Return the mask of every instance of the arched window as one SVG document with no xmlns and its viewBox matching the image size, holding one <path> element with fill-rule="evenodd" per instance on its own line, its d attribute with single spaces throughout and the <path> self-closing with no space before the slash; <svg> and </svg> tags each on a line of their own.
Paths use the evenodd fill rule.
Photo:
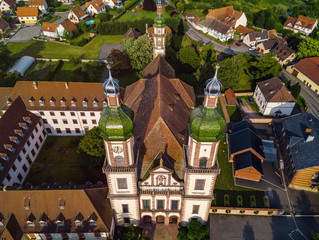
<svg viewBox="0 0 319 240">
<path fill-rule="evenodd" d="M 158 46 L 159 48 L 161 44 L 161 40 L 158 40 Z"/>
<path fill-rule="evenodd" d="M 121 156 L 117 156 L 116 158 L 115 156 L 116 166 L 117 167 L 124 167 L 124 158 Z"/>
<path fill-rule="evenodd" d="M 207 158 L 203 157 L 204 158 L 200 158 L 199 167 L 202 168 L 206 168 L 207 166 Z"/>
</svg>

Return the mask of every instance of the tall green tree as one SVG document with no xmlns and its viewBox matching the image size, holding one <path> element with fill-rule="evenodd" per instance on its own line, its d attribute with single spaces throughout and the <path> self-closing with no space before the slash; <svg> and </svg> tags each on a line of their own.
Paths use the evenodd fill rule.
<svg viewBox="0 0 319 240">
<path fill-rule="evenodd" d="M 297 84 L 292 85 L 290 89 L 291 93 L 295 99 L 297 99 L 299 95 L 301 90 L 301 86 L 299 82 L 295 83 Z"/>
<path fill-rule="evenodd" d="M 125 51 L 131 62 L 131 65 L 133 69 L 137 71 L 137 75 L 140 77 L 144 76 L 143 75 L 143 71 L 145 68 L 151 61 L 153 57 L 153 41 L 145 34 L 143 35 L 137 39 L 128 38 L 124 39 L 123 44 L 124 51 Z"/>
<path fill-rule="evenodd" d="M 5 71 L 7 67 L 10 62 L 9 57 L 10 52 L 7 47 L 3 42 L 0 42 L 0 76 Z"/>
<path fill-rule="evenodd" d="M 299 43 L 298 48 L 297 57 L 300 59 L 310 57 L 315 57 L 319 56 L 319 40 L 318 40 L 311 38 L 307 37 L 309 38 L 304 39 Z"/>
<path fill-rule="evenodd" d="M 193 69 L 197 69 L 200 65 L 200 60 L 201 60 L 199 56 L 194 47 L 190 46 L 188 47 L 184 47 L 180 49 L 177 56 L 181 63 L 187 65 Z"/>
<path fill-rule="evenodd" d="M 187 229 L 183 228 L 179 229 L 179 232 L 177 238 L 179 240 L 209 240 L 209 229 L 208 227 L 197 220 L 190 220 L 192 221 L 188 224 Z"/>
<path fill-rule="evenodd" d="M 121 51 L 117 49 L 113 49 L 109 55 L 108 58 L 112 66 L 112 70 L 116 73 L 118 74 L 122 71 L 126 71 L 131 69 L 131 66 L 130 61 L 127 56 L 126 53 Z"/>
</svg>

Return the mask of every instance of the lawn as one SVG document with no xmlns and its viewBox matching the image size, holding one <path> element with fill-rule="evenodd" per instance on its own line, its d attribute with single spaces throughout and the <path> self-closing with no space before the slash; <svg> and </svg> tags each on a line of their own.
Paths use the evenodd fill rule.
<svg viewBox="0 0 319 240">
<path fill-rule="evenodd" d="M 233 122 L 238 122 L 242 120 L 241 114 L 239 108 L 238 110 L 237 106 L 226 106 L 226 109 L 230 118 L 230 121 Z"/>
<path fill-rule="evenodd" d="M 10 56 L 16 58 L 27 55 L 28 56 L 36 57 L 57 58 L 69 58 L 70 55 L 77 58 L 80 57 L 92 59 L 97 59 L 99 54 L 100 49 L 102 44 L 115 43 L 121 43 L 121 39 L 123 39 L 123 35 L 98 35 L 91 41 L 83 47 L 72 46 L 58 43 L 54 42 L 45 42 L 33 40 L 28 42 L 16 43 L 8 43 L 7 46 L 11 53 Z"/>
<path fill-rule="evenodd" d="M 230 205 L 236 207 L 237 205 L 237 196 L 242 196 L 243 202 L 244 207 L 250 207 L 250 196 L 255 196 L 257 203 L 257 207 L 264 207 L 263 195 L 264 197 L 264 192 L 242 187 L 236 186 L 234 184 L 234 180 L 232 167 L 232 163 L 228 163 L 228 145 L 226 141 L 226 135 L 224 135 L 220 142 L 218 153 L 218 159 L 219 165 L 221 172 L 217 177 L 214 192 L 216 200 L 211 204 L 219 206 L 224 206 L 224 196 L 229 195 Z"/>
<path fill-rule="evenodd" d="M 124 21 L 141 20 L 146 18 L 150 18 L 153 19 L 156 15 L 157 14 L 156 11 L 145 11 L 143 10 L 135 11 L 134 8 L 133 9 L 128 11 L 120 17 L 117 21 Z M 164 7 L 163 10 L 163 14 L 164 18 L 170 18 L 169 14 L 166 11 Z"/>
<path fill-rule="evenodd" d="M 100 168 L 93 168 L 88 165 L 84 155 L 78 154 L 77 151 L 77 147 L 81 137 L 57 137 L 49 136 L 45 142 L 40 152 L 32 166 L 30 172 L 25 181 L 25 183 L 29 182 L 35 185 L 40 185 L 44 182 L 53 183 L 57 181 L 61 184 L 67 184 L 71 181 L 81 185 L 87 181 L 94 183 L 101 181 L 105 182 L 105 177 Z M 32 171 L 32 169 L 36 169 L 39 171 Z"/>
<path fill-rule="evenodd" d="M 254 98 L 251 96 L 242 96 L 238 98 L 242 99 L 244 101 L 248 102 L 247 103 L 256 113 L 261 114 L 259 110 L 258 106 L 255 101 L 255 99 L 253 103 L 251 103 L 248 101 L 248 97 Z"/>
</svg>

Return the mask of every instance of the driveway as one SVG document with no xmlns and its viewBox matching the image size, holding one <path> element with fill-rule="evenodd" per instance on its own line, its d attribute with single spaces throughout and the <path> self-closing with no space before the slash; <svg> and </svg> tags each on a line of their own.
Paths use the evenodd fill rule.
<svg viewBox="0 0 319 240">
<path fill-rule="evenodd" d="M 22 28 L 20 28 L 14 36 L 10 39 L 5 42 L 26 42 L 32 40 L 35 36 L 39 35 L 41 30 L 41 26 L 37 26 L 35 25 L 33 26 L 29 26 Z"/>
<path fill-rule="evenodd" d="M 289 73 L 287 71 L 283 70 L 282 75 L 287 78 L 291 80 L 292 84 L 299 82 L 301 86 L 301 90 L 300 95 L 305 98 L 306 101 L 309 107 L 308 112 L 313 114 L 314 115 L 318 118 L 319 118 L 319 96 L 318 96 L 304 85 L 304 84 L 299 81 L 299 80 Z"/>
<path fill-rule="evenodd" d="M 58 12 L 53 14 L 59 16 L 59 18 L 52 23 L 59 24 L 64 21 L 64 20 L 68 18 L 69 11 L 67 12 Z"/>
<path fill-rule="evenodd" d="M 209 219 L 210 235 L 210 239 L 215 240 L 232 240 L 236 239 L 255 240 L 277 240 L 290 239 L 289 234 L 295 237 L 292 239 L 304 239 L 304 240 L 310 237 L 311 231 L 319 231 L 319 218 L 311 218 L 307 217 L 303 218 L 296 218 L 296 222 L 300 231 L 296 231 L 296 225 L 291 217 L 279 216 L 274 217 L 262 216 L 245 216 L 225 215 L 211 214 Z M 301 235 L 305 235 L 307 238 L 305 238 Z"/>
<path fill-rule="evenodd" d="M 244 104 L 240 105 L 240 109 L 243 113 L 244 114 L 244 118 L 262 118 L 262 116 L 261 116 L 254 111 L 251 107 L 246 101 L 245 99 L 242 99 L 243 103 Z"/>
</svg>

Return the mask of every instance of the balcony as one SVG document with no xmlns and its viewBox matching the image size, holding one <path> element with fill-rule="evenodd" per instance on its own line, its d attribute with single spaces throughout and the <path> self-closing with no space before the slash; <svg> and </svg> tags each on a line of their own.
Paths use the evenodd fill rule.
<svg viewBox="0 0 319 240">
<path fill-rule="evenodd" d="M 170 190 L 172 191 L 166 190 L 141 190 L 139 191 L 140 195 L 184 195 L 184 191 L 182 190 Z"/>
<path fill-rule="evenodd" d="M 186 170 L 184 171 L 187 173 L 209 173 L 220 174 L 220 168 L 216 165 L 211 168 L 196 168 L 191 166 L 187 166 Z"/>
</svg>

